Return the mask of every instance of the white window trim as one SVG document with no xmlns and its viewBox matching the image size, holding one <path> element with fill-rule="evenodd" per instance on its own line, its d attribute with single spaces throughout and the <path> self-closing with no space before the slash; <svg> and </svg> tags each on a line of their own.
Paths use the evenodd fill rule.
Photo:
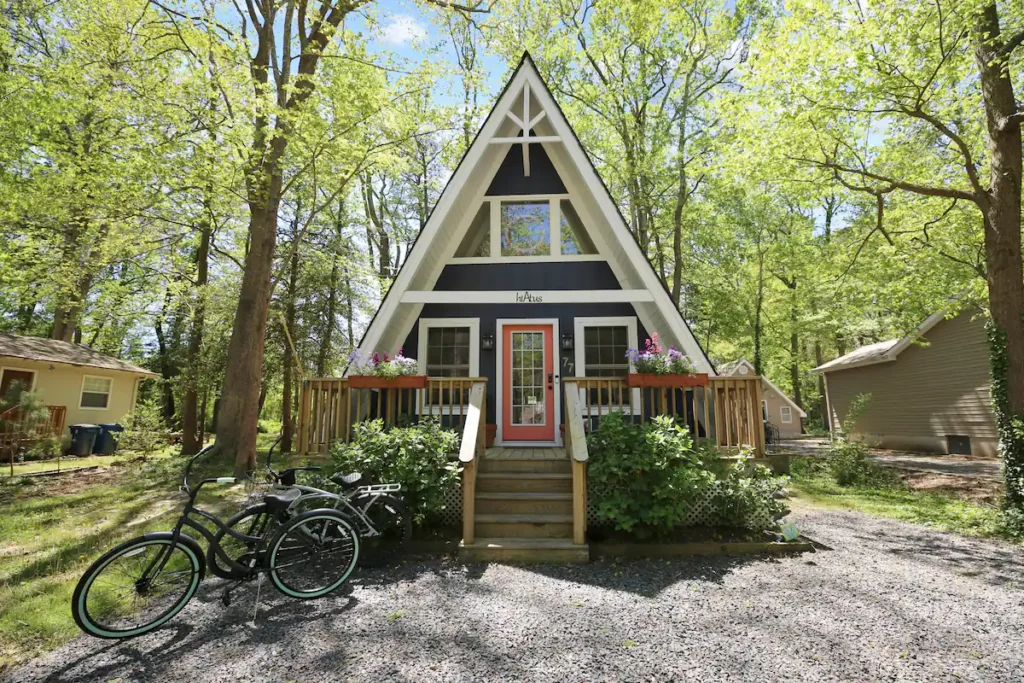
<svg viewBox="0 0 1024 683">
<path fill-rule="evenodd" d="M 638 331 L 637 318 L 633 316 L 611 316 L 609 317 L 575 317 L 574 322 L 574 349 L 575 363 L 574 374 L 578 377 L 585 377 L 585 331 L 587 327 L 625 326 L 627 330 L 627 348 L 638 349 Z M 631 393 L 631 404 L 628 409 L 630 413 L 635 412 L 640 403 L 641 397 L 639 388 L 634 388 Z M 612 407 L 608 406 L 599 408 L 599 414 L 606 414 L 613 411 Z M 585 402 L 584 389 L 580 389 L 581 400 Z M 634 370 L 631 362 L 630 371 Z M 616 406 L 615 411 L 620 410 Z"/>
<path fill-rule="evenodd" d="M 480 318 L 420 318 L 418 324 L 418 344 L 417 355 L 419 374 L 427 375 L 427 333 L 430 328 L 459 327 L 468 327 L 470 331 L 470 377 L 479 377 L 480 333 Z M 424 406 L 423 390 L 418 390 L 416 401 L 418 415 L 425 411 L 432 415 L 462 415 L 462 406 L 446 406 L 436 405 Z"/>
<path fill-rule="evenodd" d="M 512 447 L 521 446 L 563 446 L 563 441 L 560 428 L 561 420 L 560 343 L 558 318 L 507 318 L 496 320 L 496 337 L 495 358 L 496 381 L 495 385 L 496 433 L 495 446 L 507 445 L 503 442 L 504 375 L 505 371 L 503 349 L 504 327 L 511 325 L 552 325 L 552 334 L 554 405 L 554 442 L 532 442 L 510 441 L 506 444 Z"/>
<path fill-rule="evenodd" d="M 784 406 L 780 406 L 780 420 L 782 424 L 793 424 L 793 419 L 792 417 L 793 411 L 791 407 L 787 405 L 782 405 Z"/>
<path fill-rule="evenodd" d="M 114 386 L 114 378 L 111 376 L 91 375 L 85 374 L 82 378 L 82 383 L 81 383 L 78 408 L 81 410 L 105 411 L 110 409 Z M 84 393 L 85 384 L 87 379 L 100 379 L 109 381 L 109 388 L 107 394 L 107 405 L 103 407 L 93 407 L 81 405 Z M 89 392 L 92 393 L 99 393 L 97 392 Z"/>
<path fill-rule="evenodd" d="M 460 264 L 505 262 L 510 263 L 576 261 L 593 261 L 606 260 L 599 250 L 597 254 L 561 254 L 561 201 L 573 201 L 568 193 L 558 194 L 516 195 L 487 195 L 482 198 L 482 205 L 489 205 L 490 227 L 490 255 L 482 257 L 452 257 L 446 262 L 455 265 Z M 548 254 L 502 256 L 501 251 L 501 209 L 502 203 L 539 203 L 547 202 L 549 206 L 549 250 Z"/>
<path fill-rule="evenodd" d="M 0 366 L 0 382 L 2 382 L 4 372 L 10 370 L 20 372 L 27 372 L 32 374 L 32 378 L 31 385 L 28 390 L 30 392 L 35 390 L 38 377 L 38 371 L 34 369 L 12 366 Z M 0 400 L 4 397 L 0 396 Z"/>
</svg>

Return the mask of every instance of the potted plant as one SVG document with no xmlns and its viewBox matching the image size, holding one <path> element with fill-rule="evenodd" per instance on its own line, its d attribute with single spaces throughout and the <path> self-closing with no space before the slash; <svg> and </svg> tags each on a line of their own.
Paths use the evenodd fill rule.
<svg viewBox="0 0 1024 683">
<path fill-rule="evenodd" d="M 656 332 L 646 341 L 644 349 L 628 349 L 625 356 L 630 360 L 633 371 L 627 377 L 627 385 L 631 387 L 674 387 L 678 388 L 702 386 L 708 386 L 708 375 L 704 373 L 695 373 L 693 364 L 686 355 L 671 346 L 664 353 Z"/>
<path fill-rule="evenodd" d="M 375 352 L 368 361 L 362 362 L 355 350 L 349 357 L 350 366 L 352 370 L 348 377 L 349 386 L 353 388 L 368 389 L 423 389 L 427 387 L 428 381 L 427 375 L 418 375 L 418 363 L 416 359 L 408 358 L 402 355 L 402 349 L 399 349 L 395 356 L 391 357 L 386 353 Z"/>
</svg>

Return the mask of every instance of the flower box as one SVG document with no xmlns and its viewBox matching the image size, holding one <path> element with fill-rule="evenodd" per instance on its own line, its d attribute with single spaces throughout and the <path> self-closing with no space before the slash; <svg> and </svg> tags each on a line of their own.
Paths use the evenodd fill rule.
<svg viewBox="0 0 1024 683">
<path fill-rule="evenodd" d="M 710 378 L 707 373 L 685 374 L 664 374 L 642 373 L 631 373 L 626 376 L 627 386 L 632 387 L 672 387 L 676 388 L 695 387 L 707 387 Z"/>
<path fill-rule="evenodd" d="M 354 375 L 348 377 L 348 384 L 350 388 L 367 389 L 425 389 L 428 385 L 428 377 L 424 375 L 409 375 L 392 378 L 385 378 L 372 375 Z"/>
</svg>

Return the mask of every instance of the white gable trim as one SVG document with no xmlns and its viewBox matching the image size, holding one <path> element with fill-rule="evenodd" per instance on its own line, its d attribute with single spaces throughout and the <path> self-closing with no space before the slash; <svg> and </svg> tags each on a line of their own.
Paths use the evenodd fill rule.
<svg viewBox="0 0 1024 683">
<path fill-rule="evenodd" d="M 533 136 L 529 142 L 543 145 L 562 144 L 619 243 L 616 249 L 628 258 L 671 330 L 672 335 L 699 371 L 714 375 L 715 371 L 625 224 L 621 215 L 578 140 L 527 54 L 523 59 L 442 193 L 423 230 L 418 237 L 359 345 L 359 353 L 364 355 L 377 349 L 383 335 L 420 268 L 429 268 L 426 283 L 432 288 L 444 267 L 452 258 L 465 232 L 475 215 L 465 212 L 442 258 L 435 259 L 433 264 L 425 265 L 424 258 L 470 178 L 484 169 L 478 168 L 488 150 L 498 145 L 497 153 L 486 169 L 488 177 L 492 178 L 513 144 L 522 144 L 523 139 L 499 137 L 496 133 L 506 121 L 512 104 L 527 87 L 544 116 L 531 118 L 530 127 L 543 119 L 555 130 L 555 135 Z M 612 257 L 607 260 L 622 287 L 629 288 L 627 279 Z M 637 315 L 650 334 L 657 331 L 641 306 L 635 306 Z M 601 255 L 611 255 L 606 243 L 592 230 L 590 236 Z M 551 153 L 549 157 L 565 183 L 570 180 Z M 488 187 L 484 182 L 475 194 L 474 201 L 482 200 Z M 577 212 L 586 213 L 583 207 L 575 206 Z"/>
</svg>

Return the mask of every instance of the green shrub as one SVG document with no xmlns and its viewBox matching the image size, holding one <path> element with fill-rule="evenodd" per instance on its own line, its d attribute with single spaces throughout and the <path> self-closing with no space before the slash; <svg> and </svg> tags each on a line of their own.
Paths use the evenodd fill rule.
<svg viewBox="0 0 1024 683">
<path fill-rule="evenodd" d="M 382 420 L 365 421 L 356 425 L 351 443 L 337 442 L 332 447 L 332 471 L 337 472 L 360 472 L 374 482 L 401 484 L 403 498 L 412 512 L 417 524 L 429 526 L 441 524 L 446 507 L 446 494 L 459 490 L 459 463 L 450 456 L 459 451 L 460 435 L 455 431 L 443 429 L 436 419 L 427 419 L 414 426 L 395 427 L 385 432 Z"/>
<path fill-rule="evenodd" d="M 132 412 L 125 416 L 121 423 L 124 429 L 118 440 L 118 450 L 124 450 L 138 452 L 147 457 L 163 448 L 166 443 L 167 434 L 162 415 L 162 411 L 157 398 L 139 401 Z"/>
<path fill-rule="evenodd" d="M 668 417 L 657 417 L 647 424 L 635 425 L 616 412 L 602 418 L 599 429 L 588 436 L 588 484 L 598 517 L 623 531 L 664 535 L 685 524 L 697 501 L 711 499 L 713 525 L 750 527 L 758 517 L 768 516 L 775 519 L 785 514 L 785 508 L 776 498 L 784 480 L 773 476 L 766 468 L 749 466 L 745 461 L 733 466 L 724 466 L 715 450 L 695 447 L 689 431 Z"/>
<path fill-rule="evenodd" d="M 832 443 L 827 452 L 827 464 L 829 472 L 838 485 L 846 487 L 858 486 L 865 487 L 891 486 L 897 484 L 897 477 L 889 470 L 880 466 L 869 459 L 868 448 L 863 442 L 838 439 Z"/>
<path fill-rule="evenodd" d="M 776 476 L 768 467 L 741 462 L 730 467 L 724 476 L 720 477 L 719 484 L 714 497 L 715 515 L 720 525 L 736 527 L 752 527 L 752 521 L 764 516 L 776 522 L 790 512 L 784 502 L 783 489 L 787 478 Z"/>
<path fill-rule="evenodd" d="M 53 433 L 50 421 L 50 412 L 45 402 L 34 392 L 22 389 L 19 382 L 14 382 L 5 396 L 0 397 L 0 415 L 9 415 L 5 418 L 0 417 L 0 433 L 16 435 L 18 449 L 15 455 L 17 461 L 40 459 L 58 454 L 61 447 L 61 436 Z"/>
</svg>

